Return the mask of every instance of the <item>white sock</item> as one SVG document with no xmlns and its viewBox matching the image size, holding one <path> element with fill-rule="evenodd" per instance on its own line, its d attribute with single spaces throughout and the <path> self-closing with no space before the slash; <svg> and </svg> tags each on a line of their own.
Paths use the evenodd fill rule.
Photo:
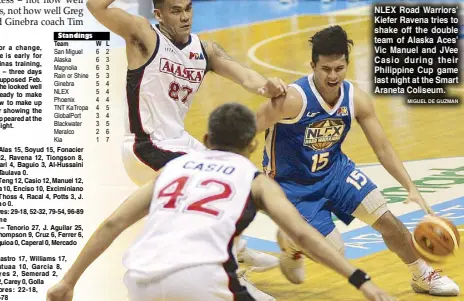
<svg viewBox="0 0 464 301">
<path fill-rule="evenodd" d="M 417 278 L 421 278 L 429 271 L 434 269 L 428 265 L 423 259 L 418 259 L 418 260 L 412 263 L 407 265 L 410 271 L 416 279 Z"/>
</svg>

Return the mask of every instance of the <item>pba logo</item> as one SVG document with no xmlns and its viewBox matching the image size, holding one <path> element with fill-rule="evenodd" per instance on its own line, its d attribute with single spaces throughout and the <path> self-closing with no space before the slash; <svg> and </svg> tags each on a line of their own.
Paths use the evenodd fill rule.
<svg viewBox="0 0 464 301">
<path fill-rule="evenodd" d="M 339 116 L 348 116 L 348 110 L 346 106 L 342 106 L 344 107 L 340 107 L 337 111 L 336 115 Z"/>
<path fill-rule="evenodd" d="M 198 53 L 190 52 L 189 59 L 201 60 L 205 60 L 204 59 L 203 53 Z"/>
<path fill-rule="evenodd" d="M 326 149 L 330 147 L 340 140 L 345 128 L 345 125 L 342 119 L 327 119 L 321 121 L 315 122 L 310 124 L 306 129 L 304 141 L 304 145 L 309 147 L 315 150 L 322 150 Z"/>
</svg>

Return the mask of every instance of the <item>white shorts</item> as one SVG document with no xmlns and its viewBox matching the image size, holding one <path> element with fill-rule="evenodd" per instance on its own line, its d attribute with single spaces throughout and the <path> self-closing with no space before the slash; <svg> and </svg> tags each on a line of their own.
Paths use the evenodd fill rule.
<svg viewBox="0 0 464 301">
<path fill-rule="evenodd" d="M 136 185 L 141 186 L 153 178 L 157 171 L 163 167 L 169 161 L 182 155 L 188 152 L 205 150 L 207 148 L 196 139 L 186 132 L 184 132 L 183 137 L 176 139 L 167 139 L 162 141 L 142 140 L 136 140 L 134 135 L 126 136 L 123 143 L 123 161 L 126 172 L 131 179 Z"/>
<path fill-rule="evenodd" d="M 124 283 L 127 287 L 130 301 L 226 301 L 241 300 L 246 301 L 250 301 L 254 300 L 248 293 L 244 287 L 239 294 L 234 295 L 229 288 L 230 282 L 228 275 L 223 267 L 219 265 L 201 265 L 180 270 L 167 276 L 155 280 L 142 282 L 131 275 L 131 272 L 127 272 L 124 277 Z"/>
</svg>

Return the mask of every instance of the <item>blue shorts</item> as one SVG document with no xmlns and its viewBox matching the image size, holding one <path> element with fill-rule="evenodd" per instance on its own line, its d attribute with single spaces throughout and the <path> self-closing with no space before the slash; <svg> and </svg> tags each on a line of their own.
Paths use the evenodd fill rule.
<svg viewBox="0 0 464 301">
<path fill-rule="evenodd" d="M 343 166 L 338 165 L 333 167 L 334 171 L 329 174 L 331 175 L 309 184 L 297 183 L 294 181 L 288 181 L 276 179 L 283 189 L 286 194 L 288 199 L 293 203 L 303 217 L 325 237 L 335 229 L 335 225 L 332 219 L 331 213 L 333 213 L 347 225 L 355 218 L 351 215 L 368 194 L 377 187 L 364 173 L 357 169 L 352 161 L 348 160 Z"/>
</svg>

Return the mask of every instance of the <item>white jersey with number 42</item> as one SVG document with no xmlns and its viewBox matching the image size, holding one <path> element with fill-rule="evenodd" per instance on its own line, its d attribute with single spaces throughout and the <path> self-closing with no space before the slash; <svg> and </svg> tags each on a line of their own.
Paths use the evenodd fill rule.
<svg viewBox="0 0 464 301">
<path fill-rule="evenodd" d="M 135 70 L 128 70 L 126 87 L 127 93 L 126 118 L 126 133 L 135 134 L 136 137 L 148 137 L 156 141 L 180 138 L 184 131 L 184 119 L 193 99 L 193 95 L 197 92 L 206 73 L 207 63 L 207 58 L 198 35 L 190 34 L 189 41 L 184 45 L 180 46 L 174 44 L 155 27 L 154 32 L 157 36 L 157 44 L 154 52 L 146 64 Z"/>
<path fill-rule="evenodd" d="M 184 268 L 207 264 L 221 264 L 227 272 L 236 272 L 235 254 L 233 255 L 233 239 L 243 231 L 255 217 L 256 210 L 250 196 L 251 184 L 259 170 L 245 157 L 232 153 L 208 150 L 185 155 L 173 160 L 166 165 L 156 182 L 148 218 L 141 235 L 129 249 L 124 257 L 124 264 L 135 277 L 146 280 L 167 275 Z"/>
</svg>

